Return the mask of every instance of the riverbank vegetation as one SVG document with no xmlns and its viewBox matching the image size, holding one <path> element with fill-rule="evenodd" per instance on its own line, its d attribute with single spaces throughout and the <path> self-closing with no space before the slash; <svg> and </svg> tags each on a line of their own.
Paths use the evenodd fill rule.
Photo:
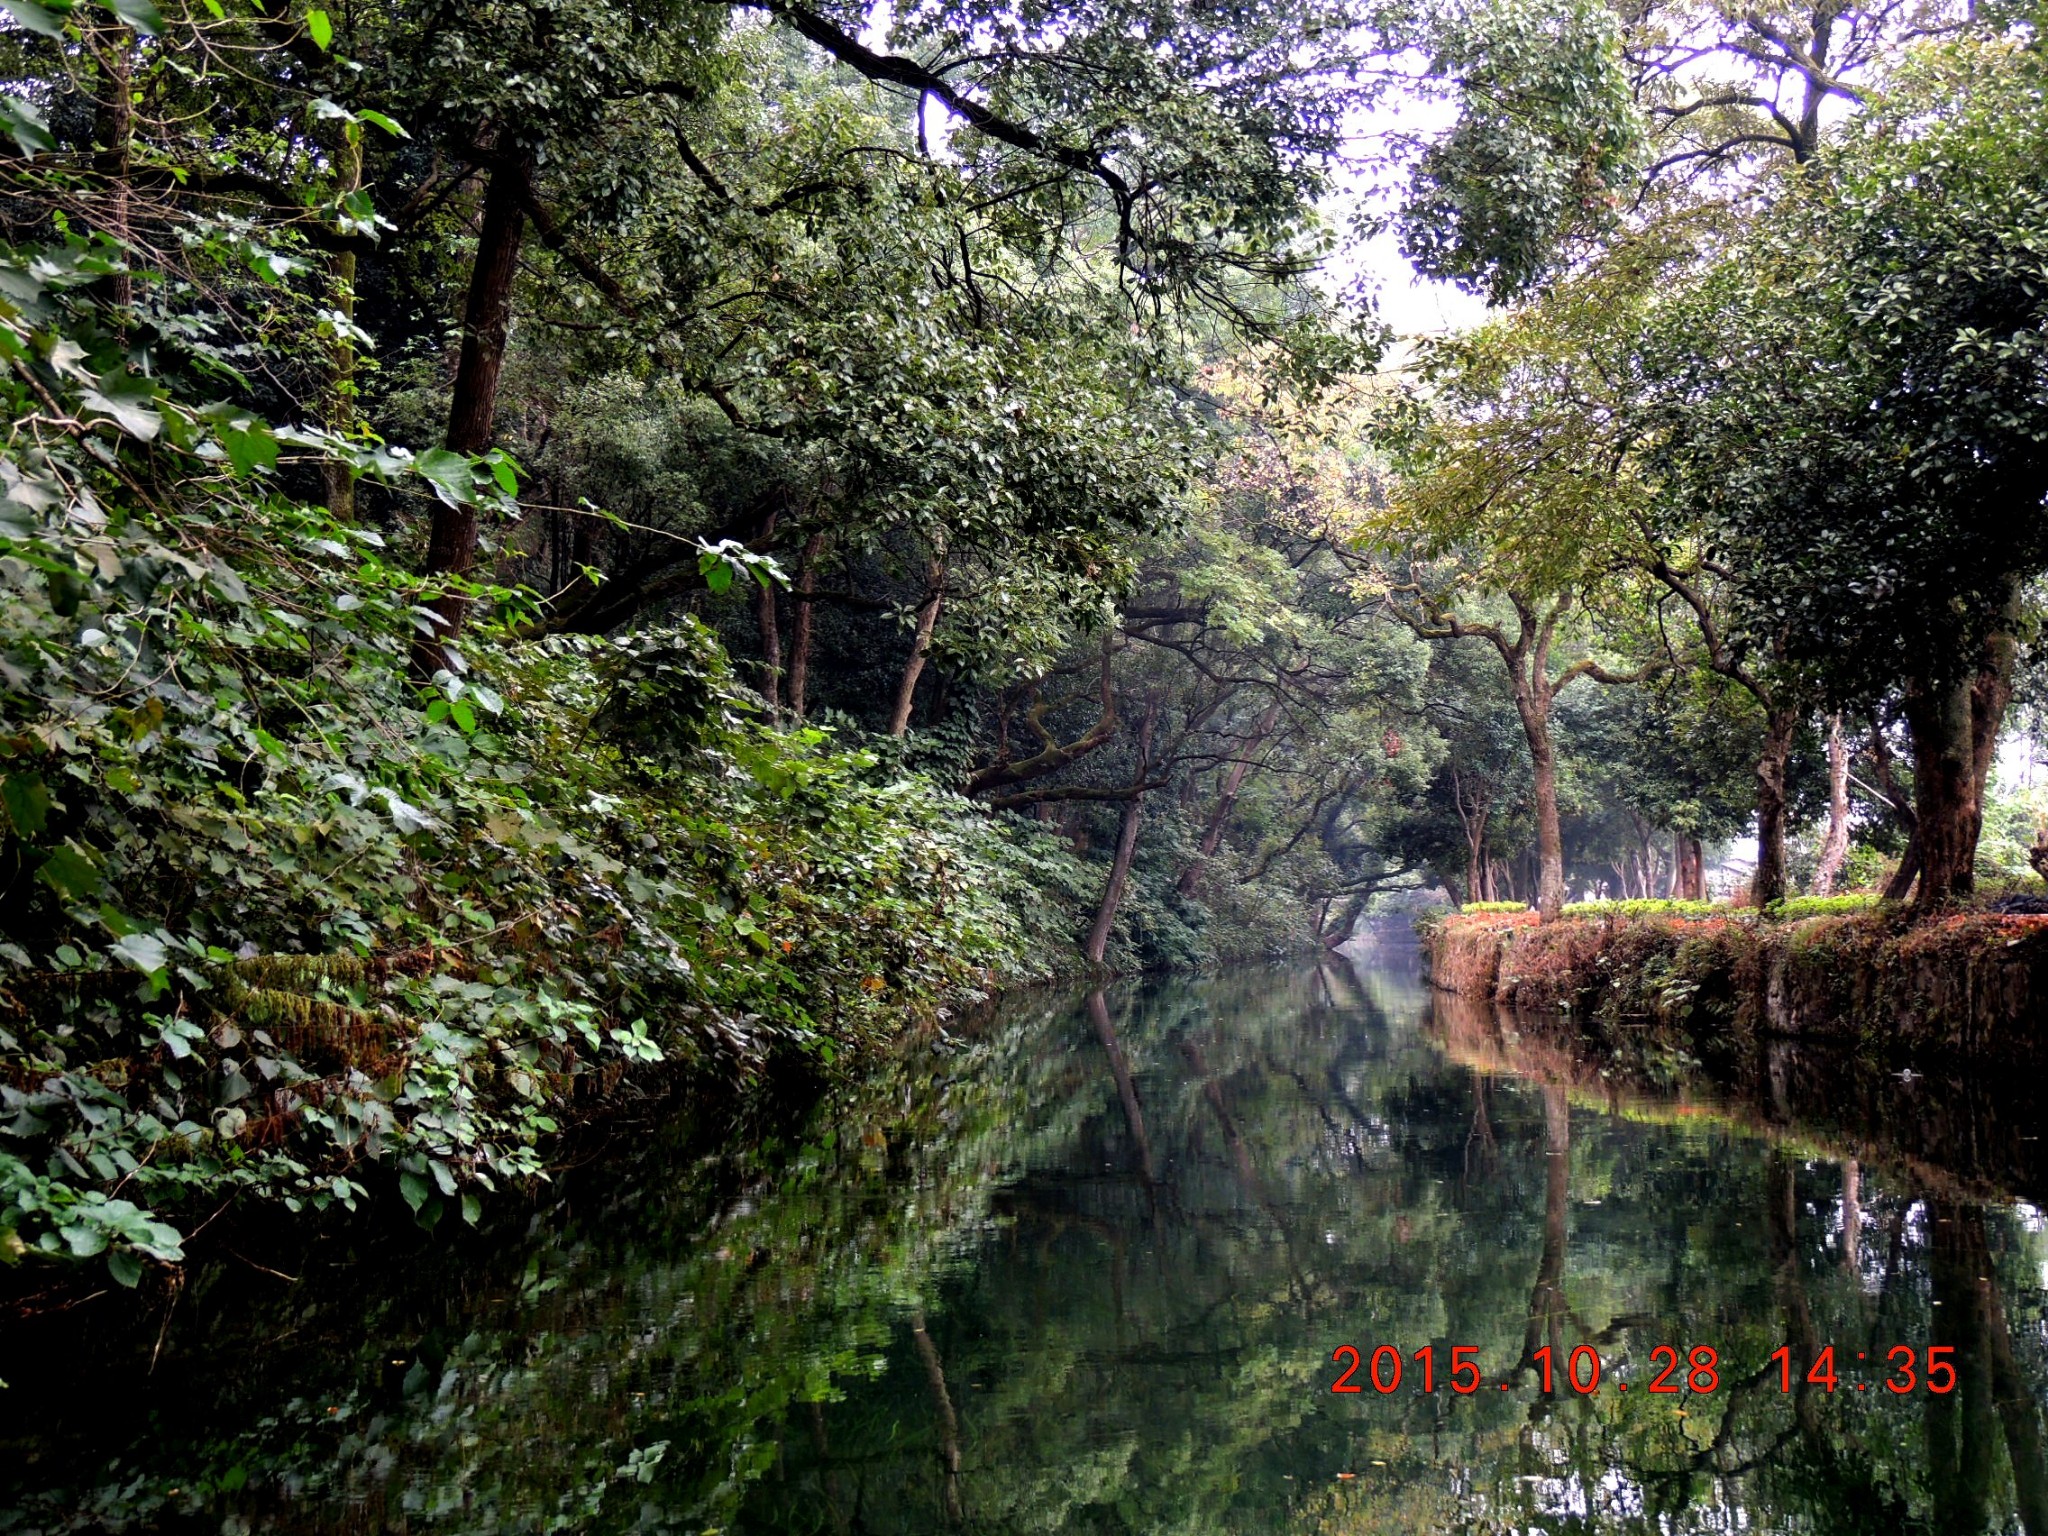
<svg viewBox="0 0 2048 1536">
<path fill-rule="evenodd" d="M 1875 884 L 1929 916 L 2035 856 L 2029 803 L 1992 794 L 2001 739 L 2033 716 L 2035 582 L 2048 560 L 2041 353 L 2047 127 L 2031 13 L 1733 18 L 1579 3 L 843 9 L 604 0 L 336 13 L 256 1 L 10 0 L 0 31 L 0 401 L 9 425 L 0 460 L 0 1257 L 102 1259 L 130 1285 L 224 1199 L 259 1193 L 296 1208 L 400 1197 L 431 1223 L 547 1172 L 562 1130 L 633 1095 L 827 1073 L 1004 985 L 1071 972 L 1193 966 L 1343 943 L 1377 898 L 1440 891 L 1462 901 L 1705 898 L 1718 851 L 1755 832 L 1754 905 Z M 1483 294 L 1496 316 L 1475 331 L 1399 346 L 1340 271 L 1360 236 L 1385 230 L 1423 273 Z M 1361 152 L 1358 124 L 1420 93 L 1444 99 L 1446 128 Z M 1364 178 L 1398 188 L 1357 230 L 1336 212 Z"/>
</svg>

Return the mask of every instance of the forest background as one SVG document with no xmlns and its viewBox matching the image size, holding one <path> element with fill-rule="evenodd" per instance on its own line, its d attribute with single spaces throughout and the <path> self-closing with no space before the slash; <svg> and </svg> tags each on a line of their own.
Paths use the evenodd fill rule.
<svg viewBox="0 0 2048 1536">
<path fill-rule="evenodd" d="M 2038 716 L 2037 581 L 2048 561 L 2043 58 L 2029 8 L 1908 4 L 1749 11 L 1550 0 L 1439 4 L 922 4 L 891 9 L 661 0 L 336 7 L 5 0 L 0 505 L 0 1256 L 104 1260 L 125 1284 L 182 1254 L 183 1215 L 244 1192 L 320 1209 L 391 1187 L 428 1223 L 546 1170 L 568 1124 L 677 1082 L 713 1092 L 822 1072 L 996 987 L 1072 969 L 1189 966 L 1344 942 L 1377 900 L 1702 899 L 1730 844 L 1755 839 L 1747 902 L 1863 889 L 1932 914 L 2027 873 L 2037 806 L 1993 780 Z M 1492 306 L 1486 324 L 1432 339 L 1390 336 L 1348 254 L 1374 238 Z"/>
</svg>

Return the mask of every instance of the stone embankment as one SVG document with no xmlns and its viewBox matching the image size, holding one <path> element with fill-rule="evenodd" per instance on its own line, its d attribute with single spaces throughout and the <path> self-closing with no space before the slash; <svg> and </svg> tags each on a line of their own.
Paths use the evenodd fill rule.
<svg viewBox="0 0 2048 1536">
<path fill-rule="evenodd" d="M 1892 908 L 1777 922 L 1744 908 L 1704 917 L 1568 917 L 1542 925 L 1533 913 L 1457 915 L 1432 923 L 1424 936 L 1434 986 L 1525 1011 L 1570 1009 L 1586 1030 L 1615 1038 L 1653 1036 L 1705 1058 L 1769 1035 L 1842 1041 L 1902 1057 L 1928 1052 L 2011 1062 L 2048 1063 L 2048 916 L 1968 912 L 1916 923 Z"/>
</svg>

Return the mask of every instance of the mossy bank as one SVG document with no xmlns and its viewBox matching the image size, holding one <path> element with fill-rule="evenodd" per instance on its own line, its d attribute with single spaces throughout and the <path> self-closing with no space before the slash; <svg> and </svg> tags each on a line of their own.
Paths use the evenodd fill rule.
<svg viewBox="0 0 2048 1536">
<path fill-rule="evenodd" d="M 1571 1010 L 1586 1030 L 1619 1044 L 1660 1045 L 1709 1059 L 1772 1035 L 1844 1041 L 1886 1056 L 1955 1055 L 2003 1063 L 2037 1064 L 2048 1057 L 2048 916 L 1970 911 L 1915 924 L 1903 910 L 1876 909 L 1780 919 L 1742 908 L 1687 915 L 1590 912 L 1541 925 L 1533 913 L 1476 912 L 1438 919 L 1424 926 L 1432 982 L 1444 990 L 1524 1010 Z"/>
</svg>

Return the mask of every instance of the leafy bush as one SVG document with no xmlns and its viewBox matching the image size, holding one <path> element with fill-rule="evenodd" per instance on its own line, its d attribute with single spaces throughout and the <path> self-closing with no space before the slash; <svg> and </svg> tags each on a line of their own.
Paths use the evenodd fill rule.
<svg viewBox="0 0 2048 1536">
<path fill-rule="evenodd" d="M 1880 895 L 1870 892 L 1852 892 L 1830 896 L 1804 896 L 1787 898 L 1770 905 L 1764 915 L 1772 920 L 1791 921 L 1818 916 L 1847 914 L 1869 910 L 1880 904 Z"/>
<path fill-rule="evenodd" d="M 945 1003 L 1042 970 L 1062 944 L 1076 875 L 1057 841 L 840 747 L 825 733 L 768 730 L 717 644 L 695 621 L 623 639 L 509 643 L 527 608 L 520 593 L 474 587 L 467 647 L 427 686 L 407 671 L 422 583 L 385 559 L 380 538 L 284 493 L 298 456 L 342 457 L 360 472 L 489 508 L 517 487 L 505 461 L 362 448 L 202 402 L 220 370 L 158 346 L 148 371 L 75 295 L 119 261 L 117 250 L 76 240 L 50 251 L 0 253 L 0 397 L 16 429 L 0 477 L 0 1257 L 105 1255 L 117 1281 L 180 1254 L 179 1232 L 151 1210 L 251 1190 L 295 1208 L 357 1203 L 372 1180 L 395 1185 L 425 1222 L 547 1168 L 549 1137 L 605 1103 L 629 1073 L 747 1082 L 782 1061 L 817 1070 Z"/>
<path fill-rule="evenodd" d="M 1569 903 L 1561 909 L 1565 917 L 1649 918 L 1657 917 L 1700 918 L 1718 915 L 1727 915 L 1732 909 L 1727 906 L 1708 901 L 1651 898 L 1644 899 L 1606 900 Z"/>
<path fill-rule="evenodd" d="M 1459 907 L 1460 914 L 1471 915 L 1497 913 L 1517 913 L 1533 910 L 1526 903 L 1514 901 L 1482 901 L 1464 903 Z"/>
</svg>

